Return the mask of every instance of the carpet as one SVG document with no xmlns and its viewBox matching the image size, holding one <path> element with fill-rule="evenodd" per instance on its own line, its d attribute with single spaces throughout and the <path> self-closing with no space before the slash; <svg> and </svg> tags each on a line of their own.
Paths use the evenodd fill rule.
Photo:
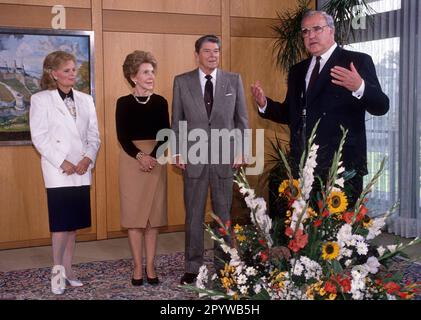
<svg viewBox="0 0 421 320">
<path fill-rule="evenodd" d="M 153 286 L 146 283 L 139 287 L 132 286 L 130 282 L 132 269 L 132 259 L 126 259 L 81 263 L 74 266 L 75 272 L 84 283 L 83 287 L 76 288 L 68 287 L 63 295 L 56 296 L 50 292 L 50 281 L 51 267 L 31 269 L 8 272 L 0 272 L 0 299 L 19 300 L 122 300 L 198 300 L 197 294 L 179 286 L 179 281 L 184 272 L 184 252 L 163 255 L 157 255 L 156 260 L 156 269 L 161 281 L 159 285 Z M 421 281 L 421 265 L 400 260 L 391 268 L 392 272 L 403 270 L 404 280 Z M 205 263 L 212 271 L 213 250 L 205 250 Z"/>
<path fill-rule="evenodd" d="M 74 265 L 73 269 L 80 280 L 84 283 L 84 287 L 67 287 L 63 295 L 53 295 L 50 289 L 51 267 L 5 272 L 0 272 L 0 299 L 17 300 L 52 300 L 171 300 L 187 300 L 198 299 L 197 294 L 179 286 L 179 282 L 184 272 L 184 252 L 163 255 L 157 255 L 156 260 L 156 270 L 160 280 L 160 285 L 150 285 L 144 280 L 144 285 L 137 287 L 131 286 L 132 264 L 132 259 L 125 259 L 84 263 Z M 205 262 L 209 269 L 212 265 L 213 251 L 207 250 L 205 254 Z"/>
</svg>

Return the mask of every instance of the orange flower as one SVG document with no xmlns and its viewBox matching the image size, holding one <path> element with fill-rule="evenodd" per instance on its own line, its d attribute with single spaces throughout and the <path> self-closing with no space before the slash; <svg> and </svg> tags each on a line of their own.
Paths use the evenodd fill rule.
<svg viewBox="0 0 421 320">
<path fill-rule="evenodd" d="M 398 293 L 400 289 L 400 286 L 396 283 L 392 281 L 390 281 L 384 285 L 384 287 L 387 291 L 388 294 L 391 294 Z"/>
</svg>

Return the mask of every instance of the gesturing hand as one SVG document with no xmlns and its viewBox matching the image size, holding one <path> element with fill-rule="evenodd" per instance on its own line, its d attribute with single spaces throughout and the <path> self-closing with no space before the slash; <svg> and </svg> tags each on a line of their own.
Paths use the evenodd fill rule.
<svg viewBox="0 0 421 320">
<path fill-rule="evenodd" d="M 265 106 L 266 104 L 266 97 L 262 88 L 259 81 L 256 81 L 255 83 L 251 85 L 251 92 L 253 96 L 254 99 L 259 106 L 261 108 Z"/>
<path fill-rule="evenodd" d="M 331 75 L 333 78 L 332 83 L 336 84 L 345 88 L 352 92 L 357 91 L 360 87 L 363 81 L 361 77 L 355 67 L 352 61 L 349 68 L 351 69 L 347 69 L 339 66 L 336 66 L 331 69 Z"/>
</svg>

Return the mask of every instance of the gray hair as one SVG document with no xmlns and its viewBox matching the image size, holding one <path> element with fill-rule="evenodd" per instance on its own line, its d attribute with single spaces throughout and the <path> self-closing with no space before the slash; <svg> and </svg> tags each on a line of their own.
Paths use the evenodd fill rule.
<svg viewBox="0 0 421 320">
<path fill-rule="evenodd" d="M 326 23 L 330 28 L 335 29 L 333 17 L 324 11 L 318 10 L 310 10 L 306 12 L 303 17 L 301 23 L 301 25 L 306 18 L 307 18 L 318 14 L 324 17 L 326 22 Z"/>
</svg>

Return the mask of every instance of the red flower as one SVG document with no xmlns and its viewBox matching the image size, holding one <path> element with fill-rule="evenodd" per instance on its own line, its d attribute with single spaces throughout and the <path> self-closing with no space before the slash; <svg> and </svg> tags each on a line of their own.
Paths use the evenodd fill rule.
<svg viewBox="0 0 421 320">
<path fill-rule="evenodd" d="M 225 229 L 221 227 L 218 229 L 218 230 L 221 235 L 223 236 L 227 235 L 227 233 Z"/>
<path fill-rule="evenodd" d="M 331 281 L 327 281 L 325 284 L 324 288 L 326 292 L 336 294 L 337 292 L 337 290 L 335 284 Z"/>
<path fill-rule="evenodd" d="M 398 292 L 397 294 L 400 298 L 404 299 L 408 299 L 408 293 L 406 292 Z"/>
<path fill-rule="evenodd" d="M 351 288 L 351 283 L 350 279 L 346 277 L 342 279 L 338 276 L 338 282 L 342 288 L 342 290 L 345 294 L 346 293 L 350 292 Z"/>
<path fill-rule="evenodd" d="M 266 262 L 269 258 L 269 254 L 268 250 L 267 250 L 260 252 L 260 257 L 262 262 Z"/>
<path fill-rule="evenodd" d="M 324 211 L 323 209 L 322 216 L 323 217 L 328 217 L 329 215 L 329 211 L 325 209 Z"/>
<path fill-rule="evenodd" d="M 289 248 L 294 252 L 298 252 L 298 251 L 306 246 L 308 242 L 308 235 L 303 233 L 303 231 L 302 229 L 298 229 L 295 235 L 294 239 L 289 242 L 288 247 Z"/>
<path fill-rule="evenodd" d="M 320 219 L 316 220 L 313 222 L 313 223 L 315 227 L 319 227 L 322 223 L 322 220 Z"/>
<path fill-rule="evenodd" d="M 291 227 L 286 227 L 285 234 L 286 235 L 289 237 L 292 237 L 293 235 L 293 231 Z"/>
<path fill-rule="evenodd" d="M 261 244 L 262 246 L 266 246 L 266 241 L 264 239 L 260 239 L 258 240 L 259 244 Z"/>
</svg>

